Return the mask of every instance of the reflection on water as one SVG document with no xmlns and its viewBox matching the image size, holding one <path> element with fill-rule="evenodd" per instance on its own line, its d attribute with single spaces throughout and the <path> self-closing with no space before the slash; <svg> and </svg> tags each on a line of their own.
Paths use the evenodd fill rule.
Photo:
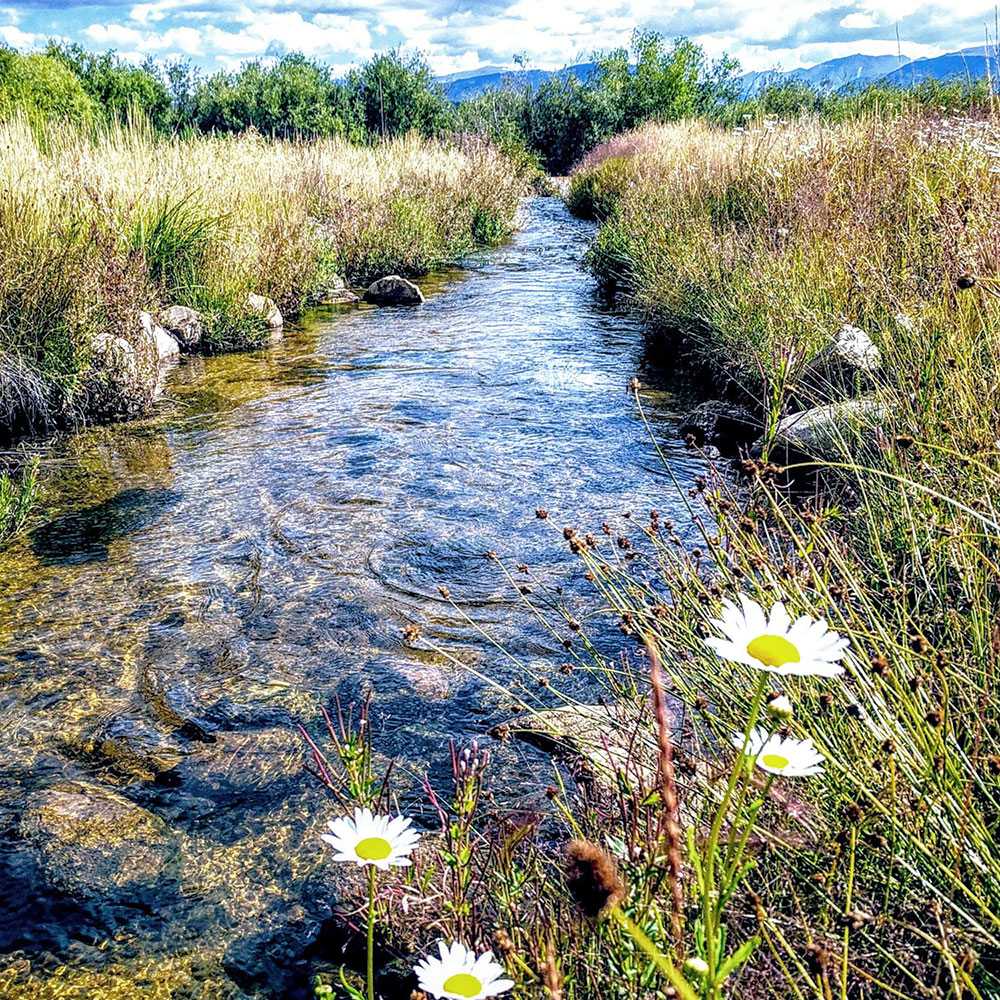
<svg viewBox="0 0 1000 1000">
<path fill-rule="evenodd" d="M 266 353 L 189 360 L 171 372 L 166 397 L 151 420 L 99 429 L 52 443 L 43 453 L 55 513 L 0 565 L 0 728 L 7 750 L 0 804 L 0 878 L 25 890 L 0 903 L 0 947 L 52 952 L 71 965 L 108 961 L 93 949 L 114 930 L 126 935 L 133 954 L 168 954 L 185 947 L 231 958 L 246 928 L 281 920 L 319 854 L 313 834 L 328 804 L 301 776 L 301 750 L 291 726 L 310 719 L 337 693 L 350 700 L 372 683 L 382 749 L 413 763 L 444 761 L 446 740 L 479 737 L 510 707 L 488 688 L 440 657 L 403 646 L 400 630 L 413 621 L 479 671 L 509 682 L 513 667 L 438 594 L 442 584 L 481 627 L 523 659 L 556 661 L 563 655 L 557 638 L 536 628 L 485 554 L 489 549 L 563 582 L 569 602 L 585 600 L 571 558 L 533 511 L 543 505 L 563 522 L 590 526 L 626 509 L 673 511 L 683 532 L 684 514 L 625 389 L 633 375 L 649 387 L 643 403 L 661 440 L 672 440 L 675 413 L 661 374 L 648 368 L 636 320 L 599 304 L 579 263 L 591 230 L 553 200 L 535 200 L 514 243 L 471 260 L 468 269 L 428 283 L 429 301 L 419 309 L 330 310 Z M 81 889 L 72 901 L 52 888 L 50 850 L 28 820 L 53 796 L 92 795 L 106 789 L 147 810 L 170 847 L 149 881 L 152 904 L 140 912 Z M 499 779 L 541 789 L 549 780 L 531 750 L 502 746 Z M 695 474 L 693 458 L 676 451 L 669 456 L 684 481 Z"/>
</svg>

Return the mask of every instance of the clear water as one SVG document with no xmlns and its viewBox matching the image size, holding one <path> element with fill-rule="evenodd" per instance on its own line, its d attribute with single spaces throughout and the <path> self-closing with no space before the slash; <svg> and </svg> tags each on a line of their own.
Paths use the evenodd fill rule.
<svg viewBox="0 0 1000 1000">
<path fill-rule="evenodd" d="M 192 948 L 216 956 L 250 924 L 280 921 L 305 874 L 321 860 L 315 827 L 332 806 L 300 770 L 304 755 L 292 725 L 312 722 L 336 692 L 348 702 L 371 685 L 380 746 L 405 760 L 400 775 L 446 767 L 448 739 L 480 738 L 511 709 L 505 698 L 447 659 L 404 644 L 400 633 L 411 622 L 476 670 L 509 684 L 518 671 L 437 592 L 444 584 L 466 615 L 526 662 L 553 667 L 566 657 L 557 639 L 537 627 L 486 552 L 494 549 L 509 566 L 526 562 L 583 608 L 589 600 L 576 563 L 552 525 L 534 518 L 536 506 L 552 510 L 552 522 L 589 530 L 627 509 L 684 520 L 683 510 L 626 387 L 638 376 L 648 417 L 682 483 L 701 470 L 674 440 L 676 413 L 667 373 L 650 366 L 639 320 L 600 303 L 580 263 L 592 231 L 552 198 L 526 202 L 523 228 L 509 245 L 475 256 L 463 270 L 426 282 L 428 301 L 417 309 L 367 308 L 319 312 L 272 350 L 253 355 L 192 358 L 169 374 L 164 398 L 148 420 L 87 431 L 41 447 L 53 516 L 0 564 L 0 733 L 8 750 L 0 762 L 0 877 L 15 890 L 0 905 L 0 949 L 93 968 L 109 960 L 97 942 L 124 932 L 130 960 Z M 179 846 L 144 908 L 71 904 L 51 887 L 18 834 L 26 797 L 70 777 L 112 787 L 166 821 Z M 520 795 L 546 785 L 545 762 L 505 744 L 497 763 L 497 783 Z"/>
</svg>

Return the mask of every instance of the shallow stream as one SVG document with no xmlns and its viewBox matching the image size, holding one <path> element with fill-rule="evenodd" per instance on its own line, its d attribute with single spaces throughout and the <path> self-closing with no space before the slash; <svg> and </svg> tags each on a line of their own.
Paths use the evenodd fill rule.
<svg viewBox="0 0 1000 1000">
<path fill-rule="evenodd" d="M 440 780 L 448 766 L 448 739 L 489 741 L 488 729 L 511 712 L 509 700 L 442 656 L 405 645 L 401 631 L 412 623 L 476 671 L 509 684 L 517 671 L 437 590 L 445 585 L 466 616 L 539 672 L 554 672 L 564 655 L 558 639 L 537 627 L 487 551 L 496 551 L 508 566 L 527 562 L 585 609 L 588 599 L 578 566 L 552 525 L 534 518 L 535 507 L 549 508 L 554 522 L 590 529 L 628 509 L 676 518 L 682 534 L 685 514 L 626 387 L 637 376 L 651 427 L 683 483 L 701 469 L 675 440 L 676 406 L 668 375 L 650 365 L 639 320 L 601 302 L 580 264 L 592 231 L 553 198 L 526 202 L 522 229 L 508 245 L 473 256 L 457 271 L 423 283 L 429 300 L 422 307 L 321 310 L 266 353 L 189 359 L 168 374 L 164 397 L 150 418 L 59 438 L 40 447 L 52 515 L 0 563 L 0 874 L 0 996 L 116 996 L 114 982 L 135 983 L 139 967 L 170 996 L 215 997 L 268 981 L 253 935 L 286 927 L 323 852 L 315 834 L 333 804 L 302 770 L 305 755 L 294 724 L 313 726 L 320 707 L 374 688 L 373 720 L 382 751 L 401 758 L 401 782 L 415 788 L 424 770 Z M 506 794 L 530 797 L 548 785 L 546 760 L 528 747 L 498 745 L 493 781 Z M 109 847 L 100 832 L 109 812 L 141 829 L 149 850 Z"/>
</svg>

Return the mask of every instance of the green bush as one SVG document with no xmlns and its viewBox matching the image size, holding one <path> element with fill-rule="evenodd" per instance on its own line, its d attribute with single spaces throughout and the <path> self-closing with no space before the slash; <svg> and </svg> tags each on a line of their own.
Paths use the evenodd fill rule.
<svg viewBox="0 0 1000 1000">
<path fill-rule="evenodd" d="M 74 73 L 59 60 L 50 56 L 37 53 L 22 55 L 10 49 L 0 48 L 0 118 L 19 112 L 26 115 L 34 124 L 56 119 L 83 125 L 93 123 L 97 116 L 97 108 Z"/>
</svg>

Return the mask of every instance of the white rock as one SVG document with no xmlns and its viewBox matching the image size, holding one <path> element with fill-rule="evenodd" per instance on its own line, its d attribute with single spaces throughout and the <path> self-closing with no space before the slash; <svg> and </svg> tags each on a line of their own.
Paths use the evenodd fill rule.
<svg viewBox="0 0 1000 1000">
<path fill-rule="evenodd" d="M 249 310 L 260 315 L 268 326 L 273 330 L 280 329 L 283 325 L 283 317 L 275 302 L 270 298 L 251 292 L 247 297 L 246 304 Z"/>
</svg>

